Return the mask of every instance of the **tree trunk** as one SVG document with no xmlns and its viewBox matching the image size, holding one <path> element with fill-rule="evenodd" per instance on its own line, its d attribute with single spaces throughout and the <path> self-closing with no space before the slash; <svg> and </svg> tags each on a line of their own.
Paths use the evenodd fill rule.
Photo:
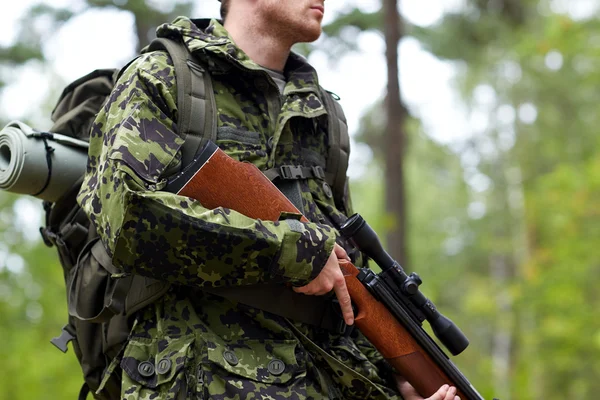
<svg viewBox="0 0 600 400">
<path fill-rule="evenodd" d="M 497 316 L 492 339 L 492 357 L 494 389 L 494 394 L 503 400 L 511 400 L 511 372 L 514 360 L 513 357 L 514 345 L 513 341 L 514 331 L 514 322 L 513 299 L 508 289 L 514 270 L 510 254 L 502 254 L 496 253 L 490 255 L 490 273 L 494 288 L 494 294 L 497 310 Z M 504 233 L 498 236 L 498 241 L 505 240 Z"/>
<path fill-rule="evenodd" d="M 390 253 L 401 265 L 406 266 L 408 259 L 406 240 L 406 229 L 407 225 L 404 174 L 403 165 L 406 136 L 404 129 L 406 113 L 401 100 L 399 80 L 398 49 L 399 43 L 403 35 L 403 27 L 401 15 L 398 11 L 398 0 L 383 0 L 383 7 L 388 75 L 386 106 L 387 123 L 385 138 L 383 142 L 384 147 L 385 161 L 386 215 L 391 222 L 387 234 L 387 246 Z"/>
<path fill-rule="evenodd" d="M 136 14 L 135 19 L 135 29 L 138 40 L 138 43 L 136 49 L 136 54 L 139 54 L 142 48 L 149 44 L 150 40 L 149 36 L 153 28 L 155 28 L 156 24 L 152 23 L 139 17 Z"/>
</svg>

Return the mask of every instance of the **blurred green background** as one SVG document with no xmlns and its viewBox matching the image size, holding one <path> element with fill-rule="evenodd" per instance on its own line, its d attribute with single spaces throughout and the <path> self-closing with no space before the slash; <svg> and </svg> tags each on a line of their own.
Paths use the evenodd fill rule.
<svg viewBox="0 0 600 400">
<path fill-rule="evenodd" d="M 472 345 L 454 361 L 485 398 L 511 400 L 595 399 L 600 391 L 600 323 L 595 313 L 598 306 L 600 213 L 599 85 L 600 81 L 600 3 L 593 0 L 550 1 L 508 0 L 404 0 L 399 9 L 404 16 L 399 50 L 403 124 L 396 128 L 406 136 L 402 152 L 406 247 L 401 256 L 408 271 L 417 271 L 424 280 L 422 291 L 469 336 Z M 4 33 L 0 42 L 0 123 L 19 118 L 41 129 L 50 127 L 49 114 L 62 86 L 108 59 L 117 67 L 151 38 L 154 27 L 179 15 L 217 16 L 218 5 L 208 1 L 63 0 L 2 5 Z M 41 201 L 0 192 L 0 400 L 76 398 L 82 379 L 73 352 L 64 355 L 48 343 L 66 321 L 64 282 L 54 249 L 45 248 L 36 230 L 42 222 Z M 351 179 L 354 206 L 385 240 L 398 225 L 398 216 L 390 214 L 385 194 L 386 158 L 385 90 L 384 21 L 379 1 L 327 2 L 326 35 L 313 46 L 298 46 L 319 69 L 322 84 L 342 96 L 354 142 Z M 120 25 L 130 33 L 118 42 L 106 33 Z M 62 57 L 69 50 L 83 55 L 75 60 Z M 93 39 L 105 47 L 84 48 Z M 402 245 L 386 240 L 391 252 Z"/>
</svg>

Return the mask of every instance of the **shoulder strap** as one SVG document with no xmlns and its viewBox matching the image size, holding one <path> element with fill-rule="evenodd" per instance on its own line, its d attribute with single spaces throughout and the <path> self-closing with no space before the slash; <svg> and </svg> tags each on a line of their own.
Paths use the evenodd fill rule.
<svg viewBox="0 0 600 400">
<path fill-rule="evenodd" d="M 177 101 L 179 113 L 177 123 L 179 132 L 185 141 L 182 147 L 182 158 L 181 163 L 182 167 L 189 165 L 198 151 L 208 140 L 215 141 L 216 137 L 216 105 L 210 76 L 188 50 L 186 46 L 178 39 L 156 38 L 144 51 L 164 50 L 168 52 L 174 63 L 177 87 Z"/>
<path fill-rule="evenodd" d="M 347 172 L 350 148 L 348 129 L 346 119 L 340 104 L 334 98 L 331 93 L 321 88 L 322 97 L 328 114 L 328 136 L 329 146 L 327 163 L 326 168 L 326 179 L 329 185 L 331 186 L 336 204 L 340 208 L 345 209 L 344 198 L 345 187 L 347 179 Z"/>
</svg>

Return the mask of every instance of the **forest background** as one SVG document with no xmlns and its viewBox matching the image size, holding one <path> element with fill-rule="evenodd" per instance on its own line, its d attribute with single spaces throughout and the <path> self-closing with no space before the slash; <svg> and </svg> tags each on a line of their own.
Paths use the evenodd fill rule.
<svg viewBox="0 0 600 400">
<path fill-rule="evenodd" d="M 471 347 L 453 360 L 485 398 L 526 400 L 593 399 L 600 390 L 600 322 L 594 311 L 600 304 L 598 290 L 600 263 L 597 240 L 600 234 L 600 180 L 598 91 L 600 81 L 600 4 L 593 0 L 429 0 L 405 0 L 398 9 L 404 15 L 399 50 L 402 111 L 407 117 L 398 128 L 405 136 L 402 152 L 406 216 L 406 249 L 402 254 L 405 270 L 418 272 L 424 280 L 422 291 L 469 336 Z M 0 124 L 19 118 L 41 129 L 48 129 L 51 108 L 64 84 L 97 67 L 117 67 L 133 56 L 158 24 L 180 15 L 216 16 L 219 7 L 207 1 L 76 0 L 33 3 L 12 21 L 4 21 L 1 29 L 12 28 L 0 41 Z M 64 355 L 48 343 L 66 322 L 65 288 L 55 250 L 45 247 L 36 230 L 42 222 L 41 201 L 0 192 L 0 396 L 1 400 L 76 398 L 82 379 L 73 352 Z M 353 139 L 351 178 L 354 206 L 385 239 L 399 222 L 386 211 L 386 151 L 384 20 L 379 1 L 327 2 L 326 35 L 313 46 L 299 47 L 318 68 L 323 86 L 341 95 Z M 65 61 L 55 38 L 62 36 L 81 59 Z M 118 42 L 104 31 L 121 24 L 130 32 Z M 85 41 L 107 36 L 89 49 Z M 2 4 L 2 15 L 8 15 L 9 5 Z M 390 250 L 398 243 L 386 243 Z"/>
</svg>

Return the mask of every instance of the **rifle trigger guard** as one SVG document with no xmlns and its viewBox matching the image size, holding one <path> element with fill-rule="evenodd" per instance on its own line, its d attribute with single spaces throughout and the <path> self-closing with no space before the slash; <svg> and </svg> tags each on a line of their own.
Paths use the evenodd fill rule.
<svg viewBox="0 0 600 400">
<path fill-rule="evenodd" d="M 333 297 L 331 305 L 335 311 L 336 316 L 339 321 L 336 328 L 335 333 L 342 335 L 345 337 L 349 337 L 352 333 L 356 326 L 355 324 L 351 325 L 346 324 L 342 314 L 338 299 Z M 356 316 L 356 308 L 353 303 L 352 305 L 353 312 Z"/>
</svg>

